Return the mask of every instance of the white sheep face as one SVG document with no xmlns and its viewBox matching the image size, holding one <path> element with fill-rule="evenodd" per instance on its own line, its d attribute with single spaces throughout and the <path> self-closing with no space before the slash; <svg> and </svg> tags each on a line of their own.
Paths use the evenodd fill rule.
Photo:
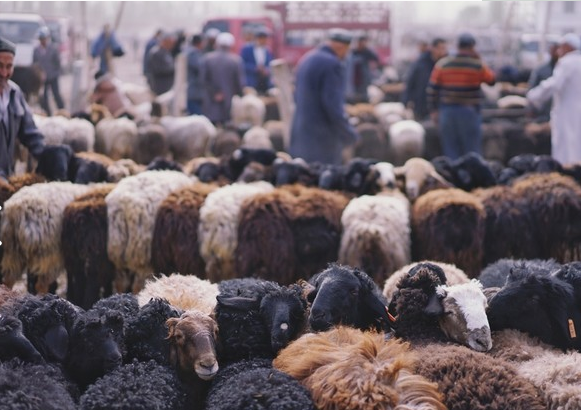
<svg viewBox="0 0 581 410">
<path fill-rule="evenodd" d="M 489 323 L 486 314 L 487 300 L 482 291 L 482 285 L 476 279 L 470 282 L 448 287 L 444 285 L 437 288 L 444 312 L 439 318 L 439 323 L 442 330 L 449 338 L 465 345 L 476 351 L 489 351 L 492 347 L 492 341 Z"/>
</svg>

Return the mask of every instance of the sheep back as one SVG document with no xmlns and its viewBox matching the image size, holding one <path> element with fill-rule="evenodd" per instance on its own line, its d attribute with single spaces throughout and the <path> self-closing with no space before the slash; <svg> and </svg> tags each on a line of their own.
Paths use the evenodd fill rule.
<svg viewBox="0 0 581 410">
<path fill-rule="evenodd" d="M 98 122 L 95 128 L 95 151 L 106 155 L 115 160 L 126 158 L 133 158 L 138 132 L 137 126 L 135 122 L 127 118 L 105 118 Z"/>
</svg>

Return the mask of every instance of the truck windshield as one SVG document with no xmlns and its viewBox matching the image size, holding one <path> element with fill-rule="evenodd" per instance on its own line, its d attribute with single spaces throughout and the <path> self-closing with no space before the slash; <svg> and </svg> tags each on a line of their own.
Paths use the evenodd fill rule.
<svg viewBox="0 0 581 410">
<path fill-rule="evenodd" d="M 13 21 L 0 21 L 0 35 L 6 38 L 10 41 L 14 43 L 29 43 L 33 42 L 36 38 L 40 25 L 35 22 Z"/>
</svg>

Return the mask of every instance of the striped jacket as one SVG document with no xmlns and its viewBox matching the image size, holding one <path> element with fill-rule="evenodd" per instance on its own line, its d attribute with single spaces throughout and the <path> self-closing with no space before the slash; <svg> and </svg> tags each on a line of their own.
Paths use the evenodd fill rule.
<svg viewBox="0 0 581 410">
<path fill-rule="evenodd" d="M 480 105 L 481 99 L 481 94 L 480 87 L 481 83 L 494 84 L 495 80 L 494 73 L 478 58 L 471 55 L 459 53 L 458 55 L 446 57 L 438 61 L 432 71 L 427 89 L 428 105 L 430 111 L 435 111 L 440 104 L 475 105 Z"/>
</svg>

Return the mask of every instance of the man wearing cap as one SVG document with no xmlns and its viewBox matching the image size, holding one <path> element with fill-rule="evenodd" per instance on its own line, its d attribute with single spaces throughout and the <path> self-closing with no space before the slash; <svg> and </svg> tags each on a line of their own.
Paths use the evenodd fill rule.
<svg viewBox="0 0 581 410">
<path fill-rule="evenodd" d="M 148 54 L 148 70 L 149 74 L 148 81 L 151 89 L 154 94 L 158 96 L 168 91 L 172 88 L 174 82 L 175 66 L 174 58 L 172 52 L 177 37 L 173 33 L 167 32 L 161 33 L 159 44 L 153 47 Z"/>
<path fill-rule="evenodd" d="M 209 28 L 205 33 L 205 45 L 203 50 L 204 54 L 209 53 L 216 50 L 216 42 L 217 36 L 222 32 L 216 28 Z"/>
<path fill-rule="evenodd" d="M 42 71 L 44 80 L 44 92 L 40 103 L 42 108 L 48 116 L 52 115 L 49 100 L 49 92 L 52 92 L 57 108 L 60 110 L 64 108 L 64 104 L 60 94 L 59 85 L 59 79 L 61 67 L 60 60 L 60 56 L 58 48 L 50 42 L 50 32 L 47 27 L 43 27 L 39 32 L 38 36 L 40 44 L 35 47 L 33 54 L 33 63 L 37 65 Z"/>
<path fill-rule="evenodd" d="M 44 138 L 37 128 L 33 120 L 32 114 L 21 90 L 11 79 L 14 69 L 15 45 L 7 40 L 0 37 L 0 180 L 6 181 L 9 176 L 14 173 L 14 152 L 17 138 L 35 158 L 42 153 L 44 146 Z"/>
<path fill-rule="evenodd" d="M 270 76 L 270 72 L 269 65 L 272 60 L 272 53 L 267 49 L 267 44 L 269 33 L 266 28 L 261 28 L 256 31 L 254 41 L 244 46 L 241 50 L 241 57 L 244 63 L 245 77 L 245 85 L 256 89 L 259 94 L 265 94 L 268 89 L 272 87 Z"/>
<path fill-rule="evenodd" d="M 231 119 L 231 108 L 232 98 L 235 94 L 241 96 L 244 83 L 244 73 L 242 60 L 240 56 L 230 51 L 235 41 L 233 34 L 223 32 L 218 35 L 216 39 L 216 51 L 206 54 L 203 61 L 203 80 L 204 86 L 203 113 L 207 117 L 216 125 L 224 125 Z"/>
<path fill-rule="evenodd" d="M 456 55 L 445 57 L 438 61 L 432 71 L 427 91 L 428 95 L 428 106 L 432 120 L 438 123 L 440 138 L 443 154 L 451 159 L 455 159 L 471 152 L 481 154 L 481 119 L 480 108 L 482 97 L 480 86 L 483 82 L 492 86 L 495 82 L 494 74 L 479 57 L 475 50 L 476 39 L 470 34 L 461 34 L 458 40 L 458 51 Z"/>
<path fill-rule="evenodd" d="M 346 81 L 344 65 L 343 61 L 347 55 L 352 37 L 348 31 L 340 29 L 334 29 L 329 32 L 328 41 L 323 45 L 310 51 L 299 61 L 296 73 L 295 90 L 295 111 L 291 128 L 290 154 L 294 157 L 300 157 L 309 162 L 319 162 L 327 164 L 341 164 L 343 148 L 355 143 L 359 138 L 353 127 L 349 124 L 347 116 L 344 110 Z"/>
<path fill-rule="evenodd" d="M 530 90 L 526 96 L 530 103 L 539 109 L 543 103 L 553 97 L 553 106 L 550 114 L 551 132 L 551 152 L 553 157 L 564 165 L 581 163 L 581 43 L 581 39 L 577 34 L 569 33 L 561 39 L 559 47 L 559 58 L 555 66 L 552 76 L 542 82 L 536 87 Z"/>
</svg>

